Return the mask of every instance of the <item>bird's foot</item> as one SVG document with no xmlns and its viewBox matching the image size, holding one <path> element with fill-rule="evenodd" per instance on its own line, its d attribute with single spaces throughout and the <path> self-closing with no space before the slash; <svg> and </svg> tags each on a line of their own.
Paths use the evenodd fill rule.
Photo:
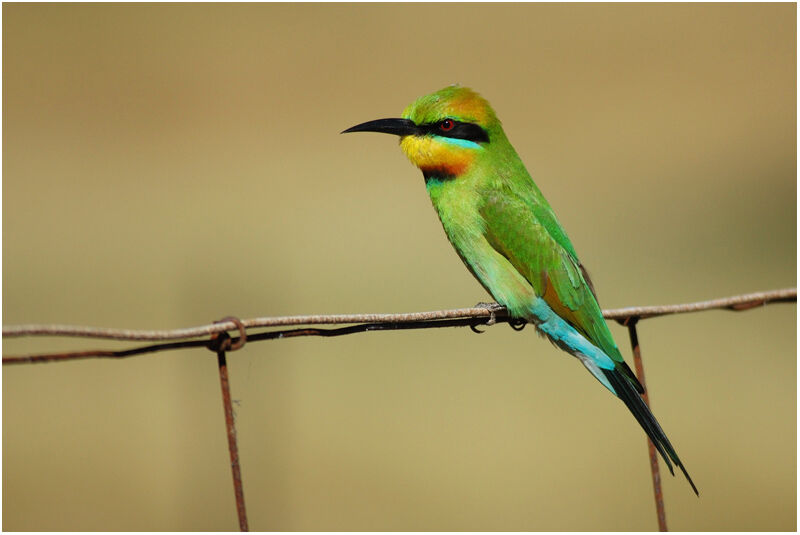
<svg viewBox="0 0 800 535">
<path fill-rule="evenodd" d="M 489 313 L 489 318 L 485 325 L 490 326 L 496 324 L 496 313 L 506 310 L 504 306 L 494 302 L 490 303 L 480 302 L 473 307 L 476 308 L 481 308 L 487 310 Z"/>
</svg>

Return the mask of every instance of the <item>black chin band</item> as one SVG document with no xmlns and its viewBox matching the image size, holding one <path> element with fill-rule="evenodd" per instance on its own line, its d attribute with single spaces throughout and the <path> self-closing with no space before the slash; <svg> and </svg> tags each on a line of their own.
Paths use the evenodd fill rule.
<svg viewBox="0 0 800 535">
<path fill-rule="evenodd" d="M 444 182 L 452 180 L 456 178 L 456 175 L 450 174 L 437 169 L 431 169 L 427 170 L 422 170 L 423 175 L 426 185 L 431 181 L 439 181 Z"/>
</svg>

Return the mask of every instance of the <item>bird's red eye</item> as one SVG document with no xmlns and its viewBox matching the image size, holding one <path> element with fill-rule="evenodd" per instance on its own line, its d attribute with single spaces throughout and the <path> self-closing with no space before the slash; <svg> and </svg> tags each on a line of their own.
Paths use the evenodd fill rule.
<svg viewBox="0 0 800 535">
<path fill-rule="evenodd" d="M 454 121 L 450 119 L 446 119 L 441 122 L 439 126 L 442 131 L 448 131 L 452 130 L 455 125 Z"/>
</svg>

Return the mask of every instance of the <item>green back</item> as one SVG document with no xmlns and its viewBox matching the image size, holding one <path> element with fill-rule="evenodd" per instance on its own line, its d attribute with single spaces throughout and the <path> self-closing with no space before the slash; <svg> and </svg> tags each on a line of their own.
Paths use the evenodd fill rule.
<svg viewBox="0 0 800 535">
<path fill-rule="evenodd" d="M 481 125 L 489 134 L 490 142 L 476 152 L 475 162 L 464 175 L 441 183 L 429 184 L 428 188 L 435 205 L 438 195 L 434 189 L 444 188 L 463 196 L 465 206 L 468 198 L 471 209 L 477 197 L 477 209 L 483 221 L 474 223 L 481 225 L 483 234 L 494 250 L 502 254 L 533 287 L 537 295 L 545 299 L 551 307 L 583 335 L 615 361 L 624 362 L 603 317 L 587 273 L 581 264 L 573 246 L 545 198 L 530 176 L 505 134 L 500 121 L 487 101 L 469 89 L 453 86 L 420 98 L 406 109 L 403 116 L 419 124 L 433 122 L 448 117 Z M 463 251 L 459 236 L 469 234 L 450 231 L 448 236 L 467 265 L 475 273 L 475 264 Z M 438 209 L 447 229 L 448 210 L 453 211 L 453 202 L 444 209 Z"/>
</svg>

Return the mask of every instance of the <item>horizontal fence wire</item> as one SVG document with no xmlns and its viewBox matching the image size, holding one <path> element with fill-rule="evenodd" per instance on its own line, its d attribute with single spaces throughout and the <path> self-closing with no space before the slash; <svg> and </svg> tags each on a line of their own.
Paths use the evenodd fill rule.
<svg viewBox="0 0 800 535">
<path fill-rule="evenodd" d="M 362 332 L 384 330 L 402 330 L 465 326 L 473 328 L 496 323 L 508 323 L 515 327 L 525 323 L 509 316 L 505 308 L 493 303 L 468 308 L 396 314 L 348 314 L 265 317 L 240 320 L 229 320 L 195 327 L 167 330 L 141 330 L 62 325 L 41 325 L 33 324 L 3 327 L 3 338 L 13 338 L 35 336 L 55 336 L 126 341 L 150 341 L 162 343 L 122 350 L 91 350 L 16 356 L 3 356 L 3 364 L 14 364 L 95 358 L 118 358 L 161 351 L 193 347 L 209 347 L 209 337 L 223 332 L 250 329 L 323 325 L 348 325 L 344 327 L 328 329 L 310 327 L 248 334 L 247 342 L 303 336 L 338 336 Z M 646 306 L 604 310 L 603 317 L 627 324 L 632 318 L 638 320 L 668 315 L 719 309 L 744 310 L 773 303 L 797 302 L 797 288 L 775 290 L 745 294 L 699 302 L 671 305 Z"/>
<path fill-rule="evenodd" d="M 526 321 L 510 317 L 504 307 L 495 303 L 488 303 L 469 308 L 400 314 L 315 315 L 257 318 L 246 320 L 229 317 L 209 325 L 171 330 L 139 330 L 60 325 L 24 325 L 3 327 L 3 338 L 39 336 L 61 336 L 124 341 L 148 341 L 160 343 L 123 350 L 91 350 L 19 356 L 3 356 L 3 365 L 70 360 L 89 358 L 119 358 L 148 353 L 192 347 L 205 347 L 217 353 L 235 497 L 240 530 L 248 531 L 248 525 L 225 353 L 241 348 L 246 342 L 302 336 L 338 336 L 368 331 L 436 328 L 455 326 L 467 326 L 476 331 L 478 326 L 504 322 L 516 329 L 521 329 Z M 615 320 L 628 327 L 634 352 L 638 378 L 645 384 L 644 372 L 636 329 L 637 322 L 646 318 L 718 309 L 741 311 L 773 303 L 796 302 L 797 296 L 796 287 L 778 290 L 739 295 L 707 301 L 674 305 L 634 307 L 602 311 L 605 318 Z M 659 530 L 667 531 L 666 519 L 657 460 L 652 442 L 648 441 L 650 460 Z M 302 328 L 276 330 L 251 334 L 247 329 L 306 326 Z M 311 325 L 347 325 L 339 328 L 318 328 Z M 233 338 L 227 332 L 237 330 L 240 336 Z"/>
</svg>

